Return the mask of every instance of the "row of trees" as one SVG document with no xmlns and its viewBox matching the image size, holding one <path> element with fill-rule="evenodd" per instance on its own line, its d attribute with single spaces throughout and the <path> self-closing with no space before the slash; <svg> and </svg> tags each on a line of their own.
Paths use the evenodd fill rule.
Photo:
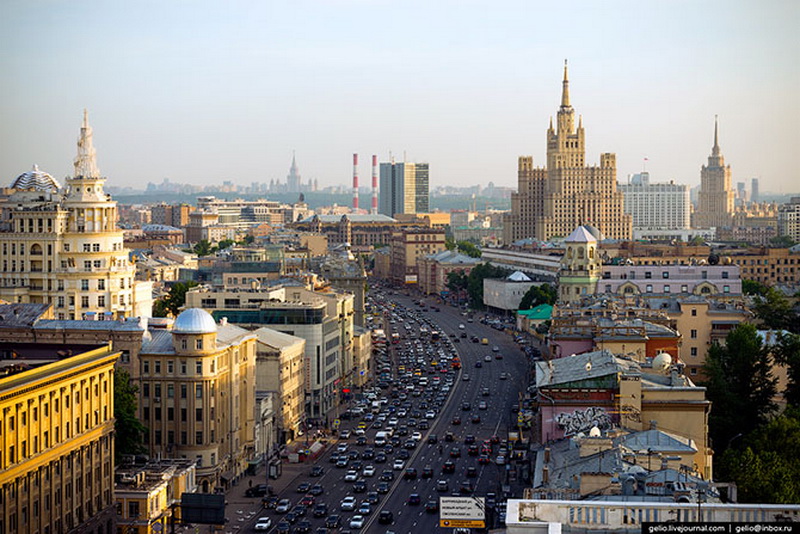
<svg viewBox="0 0 800 534">
<path fill-rule="evenodd" d="M 447 250 L 453 250 L 457 249 L 460 253 L 464 254 L 470 257 L 479 258 L 482 254 L 480 248 L 475 244 L 469 241 L 456 241 L 449 237 L 445 241 L 445 246 Z"/>
<path fill-rule="evenodd" d="M 724 481 L 736 481 L 742 502 L 784 503 L 800 503 L 800 336 L 790 333 L 781 334 L 774 346 L 765 345 L 753 324 L 741 324 L 729 333 L 724 345 L 713 344 L 707 355 L 704 369 L 707 398 L 713 403 L 709 419 L 709 433 L 715 453 L 715 478 Z M 775 364 L 786 366 L 788 380 L 783 395 L 787 408 L 781 413 L 777 404 L 778 382 L 773 371 Z"/>
<path fill-rule="evenodd" d="M 234 245 L 248 245 L 254 243 L 254 236 L 248 235 L 241 240 L 237 241 L 230 239 L 226 239 L 220 240 L 215 246 L 207 240 L 202 240 L 194 245 L 191 250 L 187 250 L 195 253 L 200 257 L 208 256 L 217 252 L 217 251 L 224 250 Z"/>
</svg>

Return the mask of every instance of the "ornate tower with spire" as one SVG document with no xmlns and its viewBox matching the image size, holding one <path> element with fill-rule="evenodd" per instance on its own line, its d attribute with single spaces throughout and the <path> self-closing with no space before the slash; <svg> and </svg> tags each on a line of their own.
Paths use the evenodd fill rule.
<svg viewBox="0 0 800 534">
<path fill-rule="evenodd" d="M 287 176 L 287 192 L 290 192 L 294 193 L 302 191 L 302 180 L 296 161 L 295 154 L 293 150 L 293 157 L 289 173 Z"/>
<path fill-rule="evenodd" d="M 580 115 L 576 123 L 575 111 L 570 100 L 568 68 L 565 60 L 562 84 L 561 103 L 556 115 L 555 128 L 552 117 L 546 134 L 547 142 L 547 167 L 533 167 L 533 158 L 529 156 L 520 157 L 518 163 L 518 191 L 512 195 L 512 211 L 504 220 L 504 239 L 506 243 L 528 238 L 543 240 L 570 235 L 575 228 L 584 224 L 593 225 L 608 237 L 614 239 L 630 239 L 632 230 L 631 217 L 623 212 L 623 194 L 617 190 L 616 177 L 616 159 L 614 154 L 608 153 L 600 154 L 600 166 L 585 166 L 585 133 Z"/>
<path fill-rule="evenodd" d="M 692 226 L 696 228 L 718 228 L 731 226 L 734 213 L 734 192 L 732 188 L 732 177 L 730 165 L 726 165 L 719 144 L 718 120 L 715 116 L 714 141 L 711 154 L 708 158 L 708 164 L 701 167 L 701 181 L 697 209 L 692 217 Z"/>
</svg>

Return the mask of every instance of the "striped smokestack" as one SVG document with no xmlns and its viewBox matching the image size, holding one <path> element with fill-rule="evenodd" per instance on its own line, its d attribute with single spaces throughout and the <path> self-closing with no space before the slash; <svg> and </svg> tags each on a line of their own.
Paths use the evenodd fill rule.
<svg viewBox="0 0 800 534">
<path fill-rule="evenodd" d="M 378 167 L 377 160 L 377 155 L 372 155 L 372 189 L 371 210 L 371 214 L 376 215 L 378 212 L 378 178 L 377 171 Z"/>
<path fill-rule="evenodd" d="M 359 186 L 358 181 L 358 173 L 357 169 L 358 163 L 358 154 L 353 154 L 353 210 L 358 210 L 359 206 L 359 202 L 358 189 Z"/>
</svg>

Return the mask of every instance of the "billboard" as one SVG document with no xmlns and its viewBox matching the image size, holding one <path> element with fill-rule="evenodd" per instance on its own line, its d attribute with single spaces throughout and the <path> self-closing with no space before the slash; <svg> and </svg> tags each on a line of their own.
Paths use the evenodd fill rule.
<svg viewBox="0 0 800 534">
<path fill-rule="evenodd" d="M 181 497 L 181 519 L 183 523 L 208 524 L 225 525 L 225 494 L 183 493 Z"/>
<path fill-rule="evenodd" d="M 416 284 L 418 281 L 418 276 L 416 275 L 405 275 L 405 283 L 408 284 Z"/>
<path fill-rule="evenodd" d="M 440 528 L 485 528 L 485 503 L 483 497 L 440 497 Z"/>
</svg>

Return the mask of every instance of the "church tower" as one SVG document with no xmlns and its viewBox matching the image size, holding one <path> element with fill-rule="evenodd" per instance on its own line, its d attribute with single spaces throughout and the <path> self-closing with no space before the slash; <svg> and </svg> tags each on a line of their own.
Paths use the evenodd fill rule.
<svg viewBox="0 0 800 534">
<path fill-rule="evenodd" d="M 731 225 L 734 212 L 734 192 L 732 188 L 732 175 L 730 165 L 726 165 L 720 149 L 718 135 L 718 121 L 715 116 L 714 141 L 711 154 L 708 158 L 708 164 L 701 167 L 701 184 L 698 196 L 698 204 L 697 209 L 692 218 L 692 227 L 697 228 L 727 227 Z"/>
</svg>

